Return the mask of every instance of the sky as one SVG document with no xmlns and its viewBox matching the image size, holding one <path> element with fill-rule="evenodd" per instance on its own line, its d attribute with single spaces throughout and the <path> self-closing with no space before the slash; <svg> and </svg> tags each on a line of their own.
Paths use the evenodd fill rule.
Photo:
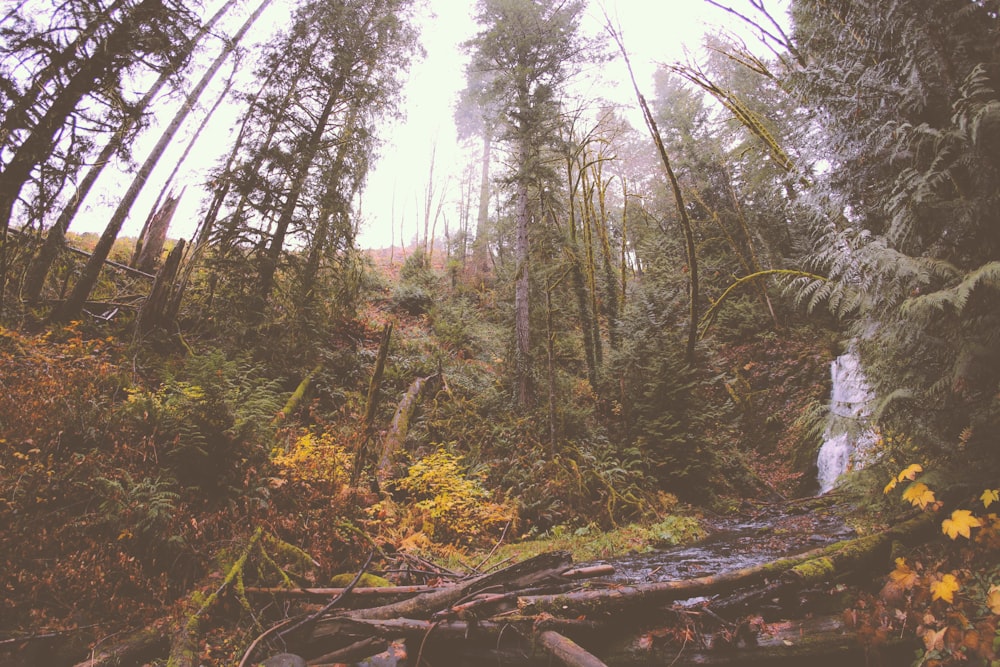
<svg viewBox="0 0 1000 667">
<path fill-rule="evenodd" d="M 404 120 L 383 126 L 381 155 L 369 177 L 360 205 L 361 225 L 357 244 L 363 248 L 399 246 L 401 241 L 411 242 L 422 228 L 425 193 L 433 153 L 436 189 L 446 201 L 442 212 L 454 229 L 457 224 L 458 183 L 470 153 L 457 142 L 451 113 L 458 91 L 464 87 L 464 68 L 467 58 L 460 45 L 478 30 L 472 17 L 474 3 L 469 0 L 424 0 L 428 11 L 421 13 L 421 40 L 427 56 L 415 61 L 401 92 Z M 603 33 L 604 10 L 619 24 L 641 88 L 650 95 L 656 63 L 683 60 L 688 52 L 698 54 L 705 31 L 744 29 L 726 13 L 702 0 L 591 0 L 582 25 L 585 34 Z M 176 190 L 185 189 L 169 233 L 172 238 L 191 238 L 207 193 L 203 185 L 208 170 L 232 146 L 236 110 L 227 115 L 224 107 L 216 123 L 205 130 L 174 181 Z M 151 177 L 121 232 L 123 236 L 136 236 L 199 120 L 189 119 Z M 605 66 L 585 73 L 574 83 L 589 96 L 599 95 L 635 108 L 634 94 L 620 58 Z M 107 177 L 85 206 L 81 218 L 72 225 L 75 232 L 101 231 L 128 177 Z M 264 40 L 288 11 L 280 2 L 262 17 L 247 43 Z M 206 110 L 212 105 L 232 67 L 228 62 L 201 100 Z M 158 137 L 158 131 L 149 131 L 132 148 L 137 161 L 141 161 Z M 768 0 L 769 9 L 778 14 L 785 0 Z M 748 12 L 748 0 L 730 0 L 732 5 Z M 124 173 L 128 165 L 114 165 Z M 643 122 L 635 111 L 636 124 Z M 749 44 L 754 37 L 744 34 Z"/>
</svg>

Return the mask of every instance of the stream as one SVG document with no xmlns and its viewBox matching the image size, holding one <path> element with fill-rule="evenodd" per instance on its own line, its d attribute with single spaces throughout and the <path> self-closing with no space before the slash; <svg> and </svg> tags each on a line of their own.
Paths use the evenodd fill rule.
<svg viewBox="0 0 1000 667">
<path fill-rule="evenodd" d="M 696 544 L 595 563 L 613 565 L 617 572 L 611 579 L 620 583 L 635 584 L 695 578 L 748 567 L 838 541 L 852 536 L 832 501 L 825 503 L 821 494 L 818 498 L 767 504 L 746 503 L 732 516 L 706 517 L 704 524 L 710 535 Z M 849 346 L 847 351 L 831 363 L 831 393 L 828 419 L 817 461 L 819 493 L 825 494 L 835 487 L 839 477 L 857 463 L 853 454 L 868 447 L 876 436 L 867 424 L 872 395 L 856 352 Z"/>
<path fill-rule="evenodd" d="M 613 565 L 616 571 L 610 580 L 624 584 L 635 584 L 694 578 L 740 569 L 795 554 L 851 537 L 854 533 L 844 522 L 832 501 L 825 502 L 821 499 L 806 499 L 784 503 L 753 505 L 745 504 L 735 516 L 706 517 L 703 523 L 709 535 L 698 543 L 591 563 Z"/>
</svg>

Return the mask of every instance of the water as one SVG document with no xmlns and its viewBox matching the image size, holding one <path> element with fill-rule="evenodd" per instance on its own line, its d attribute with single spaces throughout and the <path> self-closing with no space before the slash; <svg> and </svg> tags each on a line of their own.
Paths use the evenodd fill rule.
<svg viewBox="0 0 1000 667">
<path fill-rule="evenodd" d="M 833 489 L 839 477 L 850 468 L 853 455 L 874 441 L 875 434 L 867 423 L 872 395 L 856 354 L 851 350 L 832 361 L 831 368 L 832 387 L 830 411 L 822 445 L 817 458 L 818 478 L 821 494 Z"/>
<path fill-rule="evenodd" d="M 819 506 L 793 501 L 789 503 L 746 505 L 737 514 L 721 517 L 706 517 L 705 524 L 709 536 L 695 544 L 617 558 L 610 562 L 617 572 L 609 578 L 618 583 L 635 584 L 696 578 L 748 567 L 831 543 L 849 537 L 853 533 L 834 506 Z"/>
</svg>

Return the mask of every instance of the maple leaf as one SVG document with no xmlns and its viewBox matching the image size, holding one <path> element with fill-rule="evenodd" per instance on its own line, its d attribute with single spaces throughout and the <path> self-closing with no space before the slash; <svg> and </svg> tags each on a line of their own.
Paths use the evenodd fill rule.
<svg viewBox="0 0 1000 667">
<path fill-rule="evenodd" d="M 904 492 L 902 496 L 903 500 L 909 501 L 914 506 L 918 506 L 922 509 L 926 509 L 928 504 L 935 502 L 934 492 L 922 483 L 912 483 Z"/>
<path fill-rule="evenodd" d="M 895 558 L 896 568 L 890 574 L 890 579 L 904 589 L 912 588 L 916 583 L 918 579 L 918 575 L 908 566 L 904 558 Z"/>
<path fill-rule="evenodd" d="M 887 494 L 897 486 L 897 480 L 894 476 L 884 488 L 884 494 Z"/>
<path fill-rule="evenodd" d="M 971 534 L 971 528 L 978 527 L 982 525 L 981 521 L 968 510 L 954 510 L 951 517 L 942 521 L 942 532 L 946 534 L 952 539 L 957 539 L 958 534 L 966 538 L 970 538 Z"/>
<path fill-rule="evenodd" d="M 988 508 L 993 502 L 1000 502 L 1000 489 L 985 489 L 980 498 L 984 505 L 984 508 Z"/>
<path fill-rule="evenodd" d="M 986 601 L 989 608 L 993 614 L 1000 615 L 1000 586 L 994 585 L 989 588 Z"/>
<path fill-rule="evenodd" d="M 897 478 L 899 482 L 906 480 L 913 481 L 918 473 L 922 472 L 924 468 L 919 464 L 912 464 L 900 472 Z"/>
<path fill-rule="evenodd" d="M 932 594 L 932 600 L 936 600 L 941 599 L 948 603 L 953 603 L 954 599 L 954 593 L 960 589 L 960 585 L 956 577 L 951 574 L 945 574 L 940 581 L 933 582 L 930 586 Z"/>
</svg>

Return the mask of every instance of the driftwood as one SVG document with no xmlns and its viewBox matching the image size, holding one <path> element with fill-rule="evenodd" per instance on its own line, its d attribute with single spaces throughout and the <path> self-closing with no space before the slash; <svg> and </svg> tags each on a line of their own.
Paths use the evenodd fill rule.
<svg viewBox="0 0 1000 667">
<path fill-rule="evenodd" d="M 580 582 L 580 578 L 608 575 L 607 566 L 571 568 L 567 554 L 558 552 L 542 555 L 503 569 L 445 585 L 358 589 L 345 596 L 342 589 L 273 591 L 275 597 L 316 599 L 320 595 L 340 595 L 355 608 L 327 612 L 302 631 L 284 635 L 284 650 L 291 650 L 317 665 L 360 659 L 405 644 L 409 658 L 419 655 L 430 664 L 450 664 L 459 656 L 476 663 L 499 659 L 516 665 L 551 664 L 555 660 L 571 667 L 659 664 L 689 665 L 796 664 L 838 664 L 864 654 L 851 631 L 843 627 L 838 617 L 804 620 L 799 595 L 850 576 L 888 570 L 891 544 L 913 542 L 935 527 L 935 515 L 926 513 L 883 532 L 838 543 L 752 567 L 688 580 L 631 585 Z M 749 600 L 756 605 L 778 605 L 772 620 L 753 613 L 754 624 L 731 613 Z M 912 650 L 912 642 L 902 640 L 878 648 L 887 657 Z M 247 595 L 263 595 L 271 589 L 248 589 Z"/>
</svg>

